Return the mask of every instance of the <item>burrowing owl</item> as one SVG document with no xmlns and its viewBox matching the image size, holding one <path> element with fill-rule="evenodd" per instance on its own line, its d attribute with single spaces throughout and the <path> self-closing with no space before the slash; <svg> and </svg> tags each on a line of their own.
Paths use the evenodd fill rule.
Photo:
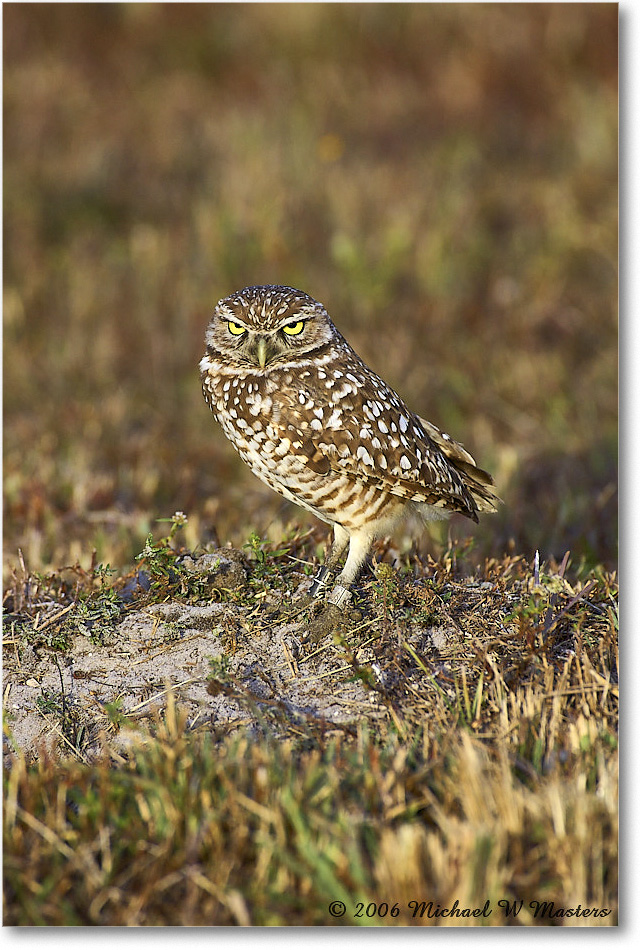
<svg viewBox="0 0 642 950">
<path fill-rule="evenodd" d="M 206 333 L 206 352 L 199 365 L 205 399 L 229 439 L 253 472 L 274 490 L 334 526 L 334 540 L 326 568 L 333 569 L 349 544 L 348 557 L 328 600 L 340 607 L 350 598 L 349 588 L 361 571 L 373 540 L 386 534 L 413 508 L 427 521 L 459 511 L 477 523 L 479 511 L 496 511 L 497 500 L 491 476 L 479 468 L 462 445 L 410 410 L 398 394 L 366 366 L 335 327 L 324 307 L 305 293 L 287 286 L 250 286 L 219 301 Z"/>
</svg>

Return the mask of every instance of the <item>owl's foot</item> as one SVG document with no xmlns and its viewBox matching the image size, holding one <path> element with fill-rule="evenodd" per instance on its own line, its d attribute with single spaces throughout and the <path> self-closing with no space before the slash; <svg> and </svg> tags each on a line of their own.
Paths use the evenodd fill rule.
<svg viewBox="0 0 642 950">
<path fill-rule="evenodd" d="M 294 599 L 289 602 L 288 606 L 282 609 L 280 619 L 296 619 L 309 610 L 310 621 L 302 623 L 307 628 L 302 641 L 315 641 L 336 629 L 341 623 L 345 623 L 347 619 L 352 593 L 347 587 L 337 583 L 326 595 L 326 582 L 332 571 L 323 564 L 305 593 L 297 592 Z"/>
<path fill-rule="evenodd" d="M 322 565 L 310 583 L 308 577 L 300 585 L 292 597 L 282 607 L 281 614 L 284 616 L 294 617 L 311 607 L 319 608 L 324 603 L 323 598 L 324 588 L 327 576 L 330 573 L 326 567 Z"/>
<path fill-rule="evenodd" d="M 327 603 L 332 604 L 340 608 L 344 608 L 348 606 L 352 596 L 350 589 L 340 584 L 336 584 L 325 599 Z M 328 567 L 322 565 L 316 575 L 307 593 L 311 597 L 318 598 L 322 597 L 324 588 L 331 571 Z"/>
<path fill-rule="evenodd" d="M 344 586 L 337 583 L 326 599 L 328 603 L 342 609 L 348 607 L 352 597 L 352 592 Z"/>
<path fill-rule="evenodd" d="M 321 565 L 307 593 L 312 597 L 316 597 L 320 596 L 322 590 L 326 583 L 326 579 L 330 573 L 329 569 L 325 565 Z"/>
</svg>

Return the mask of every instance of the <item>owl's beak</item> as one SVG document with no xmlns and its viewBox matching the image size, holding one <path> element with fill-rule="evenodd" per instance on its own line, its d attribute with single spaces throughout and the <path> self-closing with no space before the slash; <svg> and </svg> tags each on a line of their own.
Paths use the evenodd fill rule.
<svg viewBox="0 0 642 950">
<path fill-rule="evenodd" d="M 263 337 L 259 337 L 256 344 L 256 355 L 257 361 L 261 369 L 264 369 L 267 361 L 268 349 L 267 340 Z"/>
</svg>

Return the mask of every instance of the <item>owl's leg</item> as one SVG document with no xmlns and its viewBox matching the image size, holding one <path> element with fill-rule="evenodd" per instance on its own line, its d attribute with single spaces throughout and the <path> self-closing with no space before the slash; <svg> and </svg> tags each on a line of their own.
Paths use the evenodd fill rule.
<svg viewBox="0 0 642 950">
<path fill-rule="evenodd" d="M 350 534 L 341 526 L 335 523 L 334 528 L 334 536 L 332 546 L 329 554 L 324 565 L 328 571 L 334 570 L 338 562 L 346 551 L 350 542 Z"/>
<path fill-rule="evenodd" d="M 369 553 L 373 538 L 370 533 L 362 532 L 354 532 L 350 537 L 350 545 L 348 557 L 344 567 L 338 578 L 335 586 L 327 598 L 328 602 L 338 607 L 342 607 L 347 604 L 351 597 L 350 587 L 359 576 Z"/>
<path fill-rule="evenodd" d="M 309 592 L 312 596 L 317 596 L 323 587 L 328 574 L 333 571 L 348 546 L 350 538 L 348 532 L 339 525 L 335 523 L 333 542 L 330 552 L 325 562 L 319 569 L 314 579 Z"/>
</svg>

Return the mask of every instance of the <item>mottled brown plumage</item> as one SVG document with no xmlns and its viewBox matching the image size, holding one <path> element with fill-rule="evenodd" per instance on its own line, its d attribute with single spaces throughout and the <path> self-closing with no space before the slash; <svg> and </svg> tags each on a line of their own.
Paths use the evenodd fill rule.
<svg viewBox="0 0 642 950">
<path fill-rule="evenodd" d="M 254 473 L 276 491 L 334 526 L 334 542 L 328 565 L 334 567 L 349 543 L 349 554 L 330 600 L 339 604 L 347 600 L 349 587 L 359 574 L 374 538 L 386 534 L 412 508 L 427 521 L 457 511 L 478 522 L 478 511 L 496 511 L 497 501 L 491 476 L 479 468 L 464 447 L 408 409 L 400 396 L 362 362 L 333 324 L 323 306 L 303 292 L 282 286 L 257 286 L 236 292 L 218 302 L 206 334 L 206 352 L 200 364 L 204 397 L 227 436 Z"/>
</svg>

